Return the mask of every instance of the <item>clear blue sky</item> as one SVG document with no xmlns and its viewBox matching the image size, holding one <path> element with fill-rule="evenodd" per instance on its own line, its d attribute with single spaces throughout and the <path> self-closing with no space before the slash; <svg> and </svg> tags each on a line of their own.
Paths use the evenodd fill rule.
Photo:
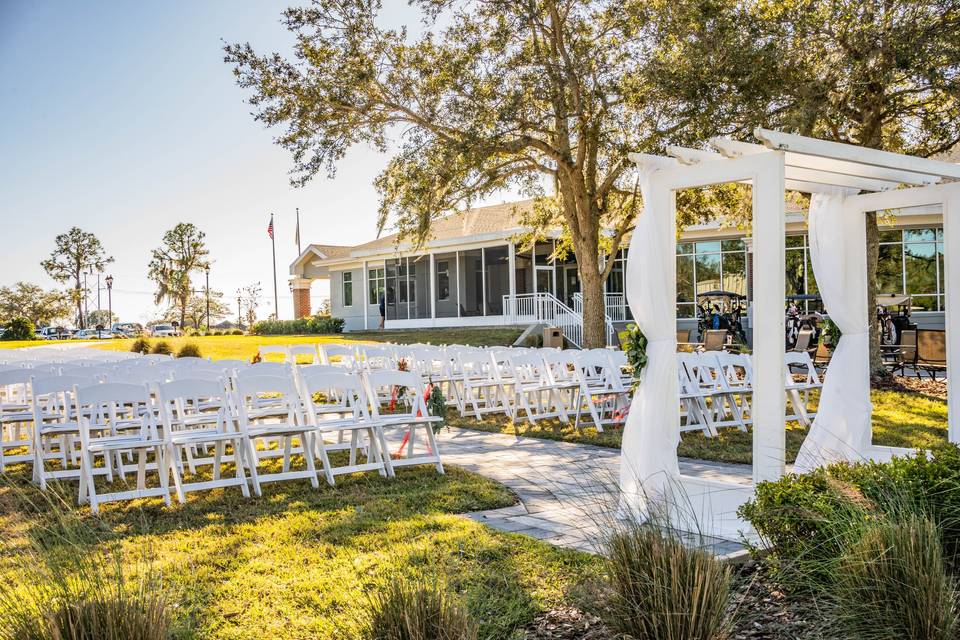
<svg viewBox="0 0 960 640">
<path fill-rule="evenodd" d="M 146 271 L 150 250 L 158 245 L 164 231 L 180 221 L 193 222 L 206 233 L 212 256 L 211 287 L 235 299 L 235 289 L 258 279 L 263 287 L 262 316 L 273 311 L 270 245 L 266 230 L 270 212 L 275 212 L 281 318 L 293 315 L 287 282 L 288 264 L 295 258 L 294 209 L 300 207 L 302 243 L 359 243 L 374 238 L 378 198 L 371 183 L 388 158 L 367 148 L 355 148 L 341 164 L 336 179 L 317 178 L 306 188 L 293 189 L 288 182 L 289 154 L 272 143 L 273 133 L 253 121 L 243 91 L 235 85 L 231 69 L 223 62 L 222 41 L 249 41 L 259 50 L 288 52 L 293 38 L 278 21 L 287 2 L 246 1 L 94 2 L 0 0 L 0 75 L 3 79 L 3 97 L 0 101 L 0 218 L 3 233 L 0 286 L 23 280 L 54 286 L 38 263 L 50 253 L 56 235 L 75 225 L 98 235 L 116 262 L 107 269 L 114 277 L 114 310 L 125 320 L 142 322 L 157 316 Z M 417 16 L 400 0 L 387 0 L 386 24 L 416 26 Z M 327 292 L 314 287 L 314 305 Z"/>
</svg>

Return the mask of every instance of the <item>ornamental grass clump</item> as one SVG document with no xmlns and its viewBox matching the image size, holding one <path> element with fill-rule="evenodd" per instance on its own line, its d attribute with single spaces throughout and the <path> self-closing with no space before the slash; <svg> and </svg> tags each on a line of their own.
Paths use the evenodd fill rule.
<svg viewBox="0 0 960 640">
<path fill-rule="evenodd" d="M 839 631 L 848 637 L 877 640 L 952 640 L 957 630 L 957 591 L 953 580 L 948 573 L 937 526 L 929 519 L 914 513 L 909 513 L 899 517 L 883 518 L 867 526 L 858 539 L 851 540 L 837 567 L 837 581 L 831 592 L 836 601 L 834 609 Z"/>
<path fill-rule="evenodd" d="M 172 348 L 168 342 L 164 341 L 158 341 L 152 346 L 151 350 L 151 354 L 171 355 L 173 352 Z"/>
<path fill-rule="evenodd" d="M 16 564 L 16 581 L 0 582 L 0 640 L 168 640 L 171 636 L 172 609 L 148 556 L 132 557 L 113 548 L 106 542 L 90 544 L 95 532 L 77 518 L 54 489 L 43 495 L 43 504 L 33 504 L 33 508 L 49 515 L 50 524 L 37 534 L 27 549 L 19 548 L 10 556 Z M 33 502 L 25 493 L 13 487 L 14 498 L 28 503 Z M 0 541 L 0 553 L 8 552 L 4 541 Z"/>
<path fill-rule="evenodd" d="M 202 357 L 200 347 L 194 343 L 187 343 L 180 348 L 176 355 L 177 358 L 192 357 L 198 358 Z"/>
<path fill-rule="evenodd" d="M 477 626 L 462 606 L 440 584 L 417 580 L 397 579 L 371 599 L 371 613 L 367 635 L 370 640 L 477 640 Z"/>
<path fill-rule="evenodd" d="M 137 337 L 133 342 L 131 346 L 130 351 L 134 353 L 145 354 L 150 353 L 151 345 L 149 340 L 143 337 Z"/>
<path fill-rule="evenodd" d="M 617 523 L 605 541 L 606 561 L 610 584 L 609 608 L 612 624 L 622 632 L 638 640 L 720 640 L 727 637 L 731 626 L 728 611 L 731 593 L 731 570 L 706 550 L 686 547 L 678 533 L 670 528 L 644 524 L 633 518 L 624 523 Z"/>
</svg>

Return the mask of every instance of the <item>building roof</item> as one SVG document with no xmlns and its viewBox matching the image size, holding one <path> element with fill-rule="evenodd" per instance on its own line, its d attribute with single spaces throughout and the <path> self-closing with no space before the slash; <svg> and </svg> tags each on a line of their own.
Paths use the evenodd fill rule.
<svg viewBox="0 0 960 640">
<path fill-rule="evenodd" d="M 533 208 L 533 199 L 467 209 L 450 214 L 433 222 L 431 226 L 431 237 L 432 241 L 495 233 L 512 232 L 520 228 L 519 219 Z M 366 252 L 378 249 L 391 249 L 398 244 L 399 234 L 393 233 L 350 248 L 355 252 Z"/>
</svg>

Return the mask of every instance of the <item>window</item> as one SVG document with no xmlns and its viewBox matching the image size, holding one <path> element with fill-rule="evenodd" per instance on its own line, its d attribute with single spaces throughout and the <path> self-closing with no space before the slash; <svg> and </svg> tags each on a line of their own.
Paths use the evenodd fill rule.
<svg viewBox="0 0 960 640">
<path fill-rule="evenodd" d="M 372 305 L 379 305 L 381 295 L 385 293 L 385 271 L 384 267 L 368 268 L 369 285 L 368 294 L 368 303 Z"/>
<path fill-rule="evenodd" d="M 353 305 L 353 291 L 352 272 L 342 272 L 342 306 L 349 307 Z"/>
<path fill-rule="evenodd" d="M 944 310 L 943 294 L 944 290 L 943 247 L 942 228 L 922 228 L 921 229 L 881 230 L 877 274 L 877 294 L 906 294 L 911 296 L 914 308 L 923 311 Z"/>
<path fill-rule="evenodd" d="M 710 291 L 723 290 L 746 296 L 746 247 L 741 239 L 721 240 L 677 243 L 677 281 L 676 285 L 677 317 L 682 318 L 696 318 L 696 295 Z"/>
<path fill-rule="evenodd" d="M 440 260 L 436 262 L 436 275 L 437 297 L 438 301 L 448 301 L 450 298 L 450 285 L 449 262 L 446 260 Z"/>
</svg>

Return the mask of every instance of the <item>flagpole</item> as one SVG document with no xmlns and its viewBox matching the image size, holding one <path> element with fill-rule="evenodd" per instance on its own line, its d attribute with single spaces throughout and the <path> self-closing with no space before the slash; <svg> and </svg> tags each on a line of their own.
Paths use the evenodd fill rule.
<svg viewBox="0 0 960 640">
<path fill-rule="evenodd" d="M 275 318 L 279 321 L 279 314 L 277 280 L 276 263 L 275 240 L 276 233 L 273 224 L 274 215 L 271 212 L 271 229 L 274 231 L 271 234 L 271 238 L 273 262 L 274 298 L 275 296 Z"/>
<path fill-rule="evenodd" d="M 300 232 L 299 209 L 297 206 L 296 211 L 296 233 L 297 253 L 298 257 L 301 253 Z"/>
</svg>

